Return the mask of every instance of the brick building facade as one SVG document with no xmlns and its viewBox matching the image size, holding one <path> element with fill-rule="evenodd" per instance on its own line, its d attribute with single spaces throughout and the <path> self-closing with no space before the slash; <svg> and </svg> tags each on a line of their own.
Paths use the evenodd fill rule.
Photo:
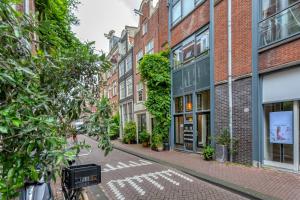
<svg viewBox="0 0 300 200">
<path fill-rule="evenodd" d="M 167 0 L 159 0 L 155 6 L 152 0 L 143 0 L 138 11 L 140 12 L 139 20 L 138 29 L 134 37 L 133 58 L 134 87 L 134 119 L 137 125 L 137 132 L 139 133 L 145 130 L 151 133 L 153 124 L 153 119 L 150 114 L 147 110 L 144 104 L 147 97 L 147 94 L 145 84 L 141 80 L 140 75 L 138 71 L 138 63 L 141 58 L 146 54 L 156 53 L 160 51 L 165 49 L 168 43 L 168 13 Z"/>
</svg>

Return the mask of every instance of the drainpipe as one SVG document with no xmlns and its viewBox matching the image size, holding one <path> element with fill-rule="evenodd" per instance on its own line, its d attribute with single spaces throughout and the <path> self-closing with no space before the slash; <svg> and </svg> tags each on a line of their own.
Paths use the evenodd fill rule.
<svg viewBox="0 0 300 200">
<path fill-rule="evenodd" d="M 172 90 L 173 84 L 173 79 L 172 74 L 173 76 L 172 69 L 172 60 L 171 51 L 169 56 L 170 66 L 170 71 L 171 85 L 170 98 L 171 104 L 170 108 L 171 122 L 171 126 L 169 130 L 169 143 L 170 149 L 173 149 L 174 145 L 173 144 L 174 125 L 173 110 L 173 88 Z M 168 44 L 170 49 L 171 47 L 171 24 L 172 16 L 171 12 L 172 8 L 172 1 L 170 0 L 168 0 Z"/>
<path fill-rule="evenodd" d="M 231 150 L 233 146 L 232 142 L 233 136 L 233 112 L 232 91 L 232 23 L 231 19 L 232 17 L 231 13 L 232 9 L 232 4 L 231 0 L 228 0 L 228 90 L 229 114 L 229 129 L 231 142 L 230 143 L 230 148 Z M 230 151 L 230 160 L 232 163 L 232 151 Z"/>
</svg>

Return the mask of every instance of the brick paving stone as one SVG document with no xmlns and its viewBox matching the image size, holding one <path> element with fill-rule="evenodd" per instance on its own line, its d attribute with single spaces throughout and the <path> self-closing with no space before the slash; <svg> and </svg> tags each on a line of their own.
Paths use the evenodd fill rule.
<svg viewBox="0 0 300 200">
<path fill-rule="evenodd" d="M 101 185 L 109 199 L 130 199 L 128 200 L 141 199 L 139 200 L 149 199 L 153 200 L 156 199 L 163 200 L 161 199 L 172 200 L 176 199 L 181 200 L 197 199 L 199 200 L 204 199 L 221 200 L 242 200 L 246 198 L 211 184 L 205 182 L 166 166 L 156 163 L 150 162 L 153 164 L 118 169 L 105 172 L 102 172 L 102 181 Z M 120 162 L 128 166 L 131 160 L 137 164 L 141 163 L 140 158 L 115 149 L 106 157 L 102 154 L 104 153 L 97 148 L 97 143 L 93 140 L 84 136 L 79 136 L 81 140 L 85 139 L 87 143 L 91 145 L 93 150 L 88 156 L 80 157 L 80 162 L 85 164 L 92 163 L 101 164 L 102 170 L 109 167 L 108 165 L 114 168 L 120 166 Z M 161 191 L 156 184 L 148 182 L 145 177 L 141 177 L 140 183 L 137 179 L 132 180 L 132 177 L 141 176 L 147 176 L 151 173 L 156 174 L 157 178 L 149 176 L 153 180 L 164 187 Z M 118 183 L 114 182 L 114 185 L 120 193 L 120 198 L 116 195 L 108 184 L 112 181 L 119 181 Z M 131 180 L 138 186 L 135 188 L 130 184 L 128 180 Z M 122 188 L 120 181 L 125 184 Z M 179 186 L 175 184 L 179 182 Z M 140 193 L 145 192 L 144 195 Z M 172 170 L 171 172 L 167 170 Z"/>
<path fill-rule="evenodd" d="M 193 154 L 174 151 L 167 151 L 159 152 L 153 151 L 148 148 L 144 148 L 140 145 L 127 145 L 115 140 L 113 143 L 115 147 L 131 152 L 135 152 L 142 156 L 165 162 L 169 164 L 181 167 L 217 180 L 222 180 L 228 183 L 236 185 L 245 189 L 257 192 L 266 195 L 275 199 L 280 199 L 293 200 L 300 199 L 300 174 L 292 173 L 271 169 L 259 168 L 240 165 L 230 163 L 226 164 L 219 163 L 215 161 L 208 162 L 203 160 L 198 154 Z"/>
</svg>

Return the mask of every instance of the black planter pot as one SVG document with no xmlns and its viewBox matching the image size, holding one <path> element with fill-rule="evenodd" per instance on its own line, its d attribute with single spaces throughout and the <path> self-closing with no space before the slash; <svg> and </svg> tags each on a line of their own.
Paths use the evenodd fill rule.
<svg viewBox="0 0 300 200">
<path fill-rule="evenodd" d="M 170 146 L 169 143 L 163 143 L 163 150 L 165 151 L 169 151 L 170 150 Z"/>
</svg>

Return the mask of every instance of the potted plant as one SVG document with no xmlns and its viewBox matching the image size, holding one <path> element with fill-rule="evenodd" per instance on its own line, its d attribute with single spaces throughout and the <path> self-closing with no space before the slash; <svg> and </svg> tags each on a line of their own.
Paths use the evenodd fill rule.
<svg viewBox="0 0 300 200">
<path fill-rule="evenodd" d="M 163 140 L 161 135 L 159 134 L 153 134 L 151 142 L 151 149 L 157 151 L 162 151 L 163 149 Z"/>
<path fill-rule="evenodd" d="M 215 153 L 215 152 L 214 148 L 209 145 L 207 145 L 206 147 L 205 145 L 203 152 L 203 156 L 204 160 L 208 160 L 206 161 L 211 160 L 212 160 Z"/>
<path fill-rule="evenodd" d="M 148 147 L 149 145 L 150 138 L 150 134 L 146 131 L 142 131 L 139 136 L 139 139 L 143 146 L 144 147 Z"/>
<path fill-rule="evenodd" d="M 234 138 L 231 139 L 228 129 L 224 129 L 223 132 L 216 137 L 216 160 L 220 162 L 225 162 L 229 160 L 230 151 L 232 153 L 234 153 L 236 152 L 236 146 L 238 141 Z M 230 150 L 231 143 L 233 148 L 231 149 Z"/>
<path fill-rule="evenodd" d="M 136 126 L 135 122 L 131 121 L 130 122 L 126 122 L 124 129 L 124 131 L 123 142 L 126 143 L 131 144 L 135 142 L 136 140 Z"/>
</svg>

